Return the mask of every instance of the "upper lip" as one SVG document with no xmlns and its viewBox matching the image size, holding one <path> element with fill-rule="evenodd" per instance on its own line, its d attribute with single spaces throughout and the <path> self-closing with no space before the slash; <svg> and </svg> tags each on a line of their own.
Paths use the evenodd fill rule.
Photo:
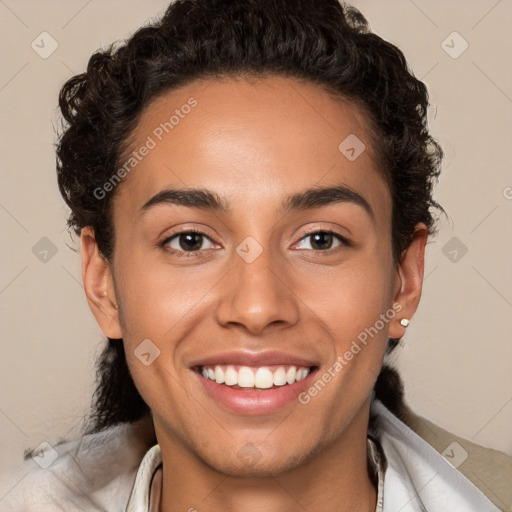
<svg viewBox="0 0 512 512">
<path fill-rule="evenodd" d="M 230 351 L 209 356 L 192 361 L 189 367 L 198 367 L 219 365 L 226 364 L 254 367 L 258 367 L 276 365 L 286 365 L 302 367 L 307 367 L 318 366 L 315 361 L 296 356 L 292 354 L 276 351 L 268 351 L 255 353 L 247 351 Z"/>
</svg>

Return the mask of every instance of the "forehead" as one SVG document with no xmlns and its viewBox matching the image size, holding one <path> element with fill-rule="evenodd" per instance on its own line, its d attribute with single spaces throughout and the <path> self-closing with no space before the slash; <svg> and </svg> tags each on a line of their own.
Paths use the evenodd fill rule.
<svg viewBox="0 0 512 512">
<path fill-rule="evenodd" d="M 390 205 L 389 191 L 375 163 L 370 124 L 362 111 L 353 103 L 329 94 L 319 86 L 284 77 L 268 77 L 251 80 L 227 78 L 196 81 L 163 94 L 146 107 L 132 136 L 130 146 L 120 165 L 131 159 L 133 164 L 118 192 L 121 200 L 139 208 L 151 197 L 166 188 L 206 188 L 232 200 L 262 206 L 261 201 L 271 206 L 285 195 L 316 186 L 345 185 L 361 193 L 381 216 L 389 221 Z"/>
</svg>

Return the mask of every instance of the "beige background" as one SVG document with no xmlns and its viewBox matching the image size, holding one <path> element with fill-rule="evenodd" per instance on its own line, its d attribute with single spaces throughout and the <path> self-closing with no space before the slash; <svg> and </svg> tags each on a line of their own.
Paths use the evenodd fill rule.
<svg viewBox="0 0 512 512">
<path fill-rule="evenodd" d="M 512 454 L 512 285 L 512 185 L 510 141 L 511 137 L 512 83 L 510 61 L 512 4 L 511 0 L 447 1 L 435 0 L 353 0 L 371 22 L 372 29 L 404 50 L 416 75 L 428 83 L 433 101 L 431 128 L 446 150 L 444 172 L 436 193 L 451 219 L 442 223 L 440 234 L 428 247 L 423 301 L 399 351 L 398 364 L 406 383 L 408 401 L 416 411 L 458 435 Z M 80 280 L 80 259 L 74 251 L 79 245 L 65 233 L 67 211 L 57 191 L 54 159 L 57 95 L 61 84 L 74 73 L 82 72 L 92 51 L 126 35 L 165 9 L 165 0 L 124 1 L 72 1 L 0 0 L 1 67 L 0 74 L 1 148 L 0 222 L 2 237 L 0 276 L 0 307 L 2 339 L 0 365 L 0 469 L 19 461 L 22 449 L 76 433 L 89 404 L 92 389 L 94 357 L 103 337 L 88 310 Z M 44 30 L 58 42 L 57 50 L 44 60 L 30 46 Z M 443 49 L 442 42 L 455 30 L 470 46 L 455 60 Z M 32 252 L 35 245 L 46 236 L 58 251 L 44 263 Z M 444 43 L 452 54 L 461 50 L 464 41 L 452 35 Z M 461 242 L 468 250 L 462 255 Z"/>
</svg>

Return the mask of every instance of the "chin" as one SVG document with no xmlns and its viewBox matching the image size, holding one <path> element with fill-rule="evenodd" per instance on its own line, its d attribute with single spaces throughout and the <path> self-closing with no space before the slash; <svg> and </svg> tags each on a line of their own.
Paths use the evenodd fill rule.
<svg viewBox="0 0 512 512">
<path fill-rule="evenodd" d="M 258 478 L 277 477 L 304 465 L 316 455 L 322 448 L 319 446 L 305 452 L 303 446 L 301 449 L 289 447 L 289 452 L 285 453 L 283 449 L 278 447 L 274 450 L 268 451 L 261 450 L 255 445 L 249 442 L 240 447 L 235 454 L 219 453 L 212 457 L 200 456 L 204 464 L 217 472 L 230 477 L 247 478 Z M 231 455 L 228 459 L 225 455 Z"/>
</svg>

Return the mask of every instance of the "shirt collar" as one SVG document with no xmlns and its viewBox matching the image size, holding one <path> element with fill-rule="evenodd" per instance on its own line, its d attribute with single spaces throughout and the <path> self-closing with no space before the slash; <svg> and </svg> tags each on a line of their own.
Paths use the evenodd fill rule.
<svg viewBox="0 0 512 512">
<path fill-rule="evenodd" d="M 158 444 L 152 447 L 145 455 L 139 467 L 127 505 L 126 512 L 150 512 L 157 511 L 160 499 L 161 483 L 161 474 L 157 475 L 158 470 L 162 465 L 162 454 Z"/>
</svg>

